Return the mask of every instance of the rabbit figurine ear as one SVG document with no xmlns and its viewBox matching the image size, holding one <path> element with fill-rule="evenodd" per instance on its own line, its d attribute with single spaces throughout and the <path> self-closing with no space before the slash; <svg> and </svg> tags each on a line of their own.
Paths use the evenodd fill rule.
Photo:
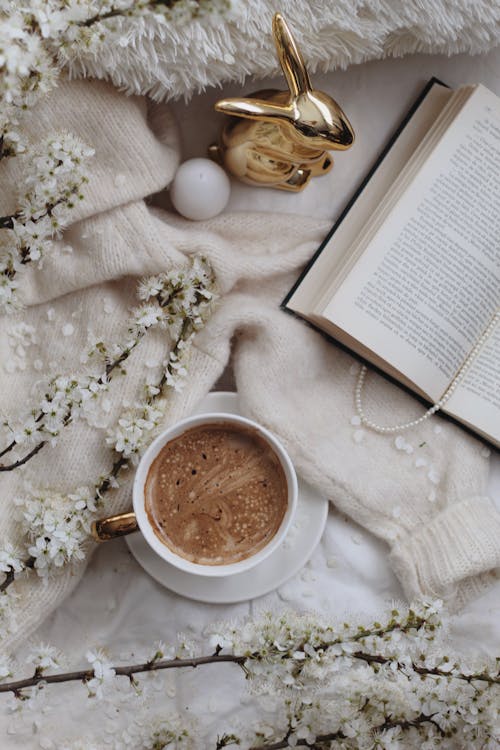
<svg viewBox="0 0 500 750">
<path fill-rule="evenodd" d="M 265 119 L 287 119 L 290 117 L 289 108 L 286 106 L 259 99 L 234 97 L 220 100 L 216 103 L 215 107 L 216 111 L 235 116 L 250 119 L 260 120 Z"/>
<path fill-rule="evenodd" d="M 280 64 L 288 84 L 291 93 L 293 97 L 297 97 L 300 93 L 305 93 L 311 90 L 311 85 L 302 55 L 288 26 L 284 19 L 280 13 L 275 13 L 273 20 L 273 33 Z"/>
</svg>

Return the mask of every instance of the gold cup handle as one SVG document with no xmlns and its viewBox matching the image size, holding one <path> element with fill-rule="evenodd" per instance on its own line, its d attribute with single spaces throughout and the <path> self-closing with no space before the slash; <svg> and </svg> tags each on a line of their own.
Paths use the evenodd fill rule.
<svg viewBox="0 0 500 750">
<path fill-rule="evenodd" d="M 95 540 L 101 542 L 107 541 L 111 539 L 129 534 L 138 530 L 138 525 L 135 513 L 132 511 L 96 520 L 92 523 L 91 530 L 92 535 Z"/>
</svg>

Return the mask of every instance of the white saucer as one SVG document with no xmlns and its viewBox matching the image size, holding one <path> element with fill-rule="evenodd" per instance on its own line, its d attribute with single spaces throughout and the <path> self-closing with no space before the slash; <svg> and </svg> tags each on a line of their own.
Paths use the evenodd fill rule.
<svg viewBox="0 0 500 750">
<path fill-rule="evenodd" d="M 180 570 L 166 562 L 153 552 L 139 532 L 126 537 L 127 544 L 139 564 L 157 581 L 172 591 L 188 598 L 204 602 L 226 604 L 252 599 L 274 590 L 300 570 L 310 558 L 322 535 L 328 514 L 328 501 L 299 478 L 299 494 L 297 512 L 286 540 L 276 551 L 251 570 L 223 578 L 201 577 Z M 240 414 L 237 394 L 228 392 L 210 392 L 193 413 L 198 414 L 213 412 Z"/>
</svg>

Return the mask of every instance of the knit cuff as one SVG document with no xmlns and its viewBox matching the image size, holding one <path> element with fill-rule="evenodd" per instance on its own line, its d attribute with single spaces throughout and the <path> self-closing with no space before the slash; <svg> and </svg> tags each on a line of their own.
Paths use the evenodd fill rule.
<svg viewBox="0 0 500 750">
<path fill-rule="evenodd" d="M 398 539 L 393 546 L 390 557 L 392 565 L 403 586 L 406 595 L 410 601 L 429 597 L 442 599 L 454 608 L 462 606 L 469 599 L 480 592 L 495 575 L 495 568 L 500 567 L 500 514 L 488 497 L 474 497 L 447 508 L 429 523 L 413 530 Z"/>
</svg>

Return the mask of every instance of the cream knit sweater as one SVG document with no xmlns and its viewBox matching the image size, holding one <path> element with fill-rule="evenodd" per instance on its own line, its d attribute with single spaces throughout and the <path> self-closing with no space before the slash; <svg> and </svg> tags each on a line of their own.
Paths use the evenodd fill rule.
<svg viewBox="0 0 500 750">
<path fill-rule="evenodd" d="M 278 214 L 225 214 L 205 223 L 193 223 L 148 206 L 143 199 L 168 185 L 179 161 L 176 132 L 167 110 L 158 108 L 148 114 L 145 99 L 124 96 L 106 83 L 66 82 L 39 105 L 26 130 L 33 141 L 55 130 L 69 130 L 96 149 L 87 195 L 73 224 L 41 270 L 26 268 L 20 288 L 27 307 L 23 313 L 2 319 L 0 330 L 0 410 L 11 418 L 33 402 L 35 390 L 53 374 L 85 371 L 81 355 L 98 336 L 111 343 L 124 336 L 129 308 L 136 303 L 135 286 L 141 276 L 181 266 L 188 255 L 204 252 L 216 271 L 221 299 L 214 314 L 197 338 L 189 363 L 189 381 L 183 393 L 170 397 L 165 425 L 187 415 L 220 376 L 232 352 L 238 390 L 245 413 L 277 433 L 287 447 L 300 474 L 327 496 L 340 509 L 388 543 L 388 553 L 408 597 L 440 596 L 456 607 L 482 587 L 500 561 L 500 516 L 483 492 L 488 466 L 483 445 L 437 416 L 406 435 L 403 446 L 392 437 L 362 432 L 352 423 L 356 362 L 298 321 L 279 310 L 279 303 L 329 227 L 314 220 Z M 0 544 L 19 537 L 12 498 L 43 486 L 63 493 L 94 481 L 113 461 L 105 443 L 106 425 L 92 428 L 80 421 L 67 427 L 56 447 L 47 446 L 21 470 L 1 475 Z M 83 564 L 45 582 L 32 573 L 12 584 L 16 592 L 17 630 L 4 636 L 3 648 L 9 648 L 25 637 L 67 596 L 85 570 Z M 124 402 L 136 399 L 138 385 L 150 361 L 160 361 L 169 346 L 163 334 L 151 333 L 141 342 L 127 364 L 127 376 L 114 379 L 110 392 L 109 423 L 113 421 Z M 415 418 L 423 407 L 403 392 L 372 373 L 366 384 L 365 400 L 374 418 L 391 423 Z M 15 159 L 0 162 L 0 215 L 12 213 L 18 166 Z M 105 499 L 109 513 L 130 507 L 130 481 Z M 19 348 L 16 333 L 20 322 L 34 327 L 30 345 Z"/>
</svg>

